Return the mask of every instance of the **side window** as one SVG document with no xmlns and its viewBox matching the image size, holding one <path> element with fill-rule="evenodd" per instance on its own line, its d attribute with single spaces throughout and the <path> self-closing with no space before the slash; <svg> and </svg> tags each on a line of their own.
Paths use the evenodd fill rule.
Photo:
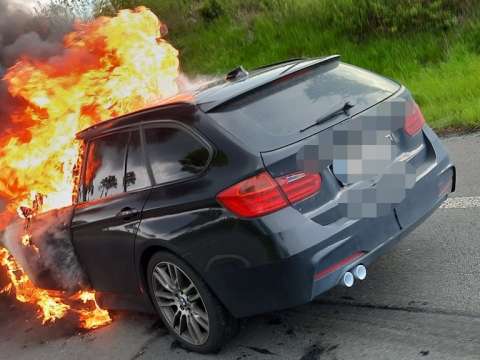
<svg viewBox="0 0 480 360">
<path fill-rule="evenodd" d="M 146 167 L 143 156 L 139 131 L 132 131 L 131 135 L 127 155 L 127 161 L 125 179 L 125 183 L 126 191 L 131 191 L 147 187 L 151 185 L 149 176 Z"/>
<path fill-rule="evenodd" d="M 180 129 L 171 127 L 157 127 L 145 129 L 146 147 L 148 156 L 156 183 L 163 183 L 173 181 L 192 176 L 202 171 L 207 165 L 209 158 L 209 151 L 205 146 L 190 134 Z"/>
<path fill-rule="evenodd" d="M 89 143 L 83 185 L 82 197 L 86 201 L 90 201 L 103 198 L 117 194 L 124 191 L 124 184 L 123 186 L 125 167 L 125 157 L 126 147 L 129 135 L 127 131 L 110 135 L 95 139 Z"/>
</svg>

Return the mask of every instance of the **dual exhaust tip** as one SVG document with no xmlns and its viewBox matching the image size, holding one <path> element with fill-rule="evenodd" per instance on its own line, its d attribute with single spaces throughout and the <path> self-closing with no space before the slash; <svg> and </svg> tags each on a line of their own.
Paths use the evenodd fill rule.
<svg viewBox="0 0 480 360">
<path fill-rule="evenodd" d="M 365 280 L 367 276 L 367 270 L 365 266 L 361 264 L 359 265 L 358 265 L 350 271 L 345 272 L 343 276 L 341 281 L 344 286 L 348 288 L 350 288 L 354 285 L 355 279 L 361 280 Z"/>
</svg>

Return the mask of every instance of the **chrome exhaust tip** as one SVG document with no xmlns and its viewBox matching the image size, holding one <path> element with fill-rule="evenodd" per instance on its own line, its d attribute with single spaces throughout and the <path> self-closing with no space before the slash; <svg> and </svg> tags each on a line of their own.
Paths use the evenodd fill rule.
<svg viewBox="0 0 480 360">
<path fill-rule="evenodd" d="M 345 287 L 350 288 L 354 285 L 354 275 L 350 272 L 349 271 L 345 273 L 344 274 L 342 278 L 342 283 Z"/>
<path fill-rule="evenodd" d="M 354 277 L 359 280 L 365 280 L 367 276 L 367 270 L 365 266 L 361 264 L 359 265 L 358 265 L 354 268 L 353 273 Z"/>
</svg>

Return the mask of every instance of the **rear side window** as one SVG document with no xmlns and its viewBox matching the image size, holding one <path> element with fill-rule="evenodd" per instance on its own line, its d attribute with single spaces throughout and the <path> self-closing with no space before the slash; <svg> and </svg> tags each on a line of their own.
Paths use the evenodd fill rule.
<svg viewBox="0 0 480 360">
<path fill-rule="evenodd" d="M 145 129 L 146 148 L 154 178 L 156 184 L 164 183 L 179 180 L 190 177 L 199 173 L 208 165 L 209 157 L 209 150 L 202 143 L 189 133 L 181 129 L 173 127 L 156 127 Z"/>
<path fill-rule="evenodd" d="M 126 145 L 129 137 L 129 132 L 123 132 L 102 137 L 94 140 L 89 143 L 86 165 L 83 184 L 83 200 L 90 201 L 107 197 L 124 192 L 123 180 L 124 182 Z"/>
</svg>

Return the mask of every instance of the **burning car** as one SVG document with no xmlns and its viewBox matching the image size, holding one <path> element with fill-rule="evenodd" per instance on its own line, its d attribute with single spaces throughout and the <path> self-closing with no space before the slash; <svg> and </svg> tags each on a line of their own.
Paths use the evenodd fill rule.
<svg viewBox="0 0 480 360">
<path fill-rule="evenodd" d="M 53 246 L 62 239 L 62 248 L 71 248 L 76 257 L 54 256 L 55 261 L 38 264 L 28 275 L 42 287 L 65 289 L 55 273 L 63 260 L 79 271 L 72 274 L 75 283 L 98 290 L 102 307 L 155 310 L 170 331 L 186 348 L 200 352 L 216 351 L 235 331 L 236 319 L 304 304 L 339 284 L 349 287 L 366 278 L 368 266 L 430 215 L 455 188 L 455 169 L 439 139 L 425 122 L 421 111 L 406 88 L 393 81 L 359 68 L 340 62 L 338 55 L 316 59 L 296 59 L 267 66 L 248 72 L 241 67 L 228 74 L 225 80 L 212 82 L 197 91 L 193 97 L 180 97 L 166 103 L 99 123 L 80 132 L 77 137 L 82 143 L 75 203 L 52 215 L 48 212 L 29 219 L 29 228 L 48 228 L 50 236 L 34 246 Z M 22 265 L 28 270 L 31 256 L 24 253 Z"/>
</svg>

